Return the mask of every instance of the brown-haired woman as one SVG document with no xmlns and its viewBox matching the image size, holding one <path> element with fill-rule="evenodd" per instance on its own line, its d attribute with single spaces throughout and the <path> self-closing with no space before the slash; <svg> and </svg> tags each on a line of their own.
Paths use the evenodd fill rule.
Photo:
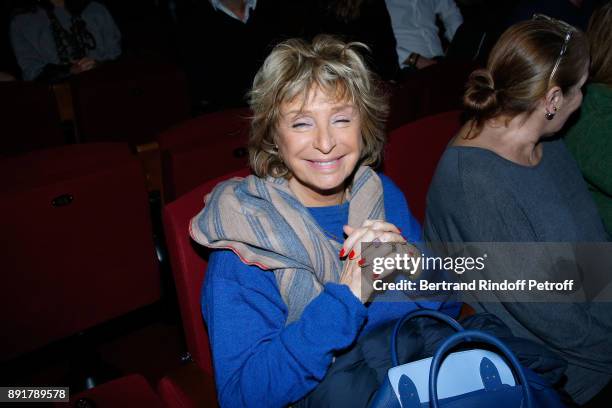
<svg viewBox="0 0 612 408">
<path fill-rule="evenodd" d="M 580 107 L 582 99 L 581 88 L 587 80 L 589 57 L 587 41 L 580 31 L 558 20 L 538 16 L 532 20 L 513 25 L 504 33 L 490 54 L 486 69 L 475 71 L 470 77 L 464 99 L 466 109 L 471 118 L 443 154 L 429 190 L 425 230 L 426 240 L 442 242 L 600 242 L 608 240 L 601 219 L 575 162 L 562 142 L 551 137 L 562 128 L 569 116 Z M 612 314 L 606 305 L 528 303 L 510 302 L 496 294 L 502 301 L 495 303 L 474 303 L 475 310 L 493 312 L 510 327 L 515 335 L 539 341 L 561 354 L 568 362 L 566 390 L 576 402 L 582 404 L 599 392 L 610 380 L 612 372 Z M 531 273 L 548 274 L 550 270 L 529 264 L 529 259 L 508 258 L 500 262 L 494 273 L 507 277 Z M 527 273 L 522 267 L 533 268 Z"/>
<path fill-rule="evenodd" d="M 577 162 L 605 224 L 608 234 L 612 235 L 612 82 L 612 2 L 608 1 L 605 5 L 595 12 L 590 20 L 587 36 L 590 44 L 591 56 L 591 75 L 582 106 L 579 120 L 565 132 L 565 141 Z"/>
</svg>

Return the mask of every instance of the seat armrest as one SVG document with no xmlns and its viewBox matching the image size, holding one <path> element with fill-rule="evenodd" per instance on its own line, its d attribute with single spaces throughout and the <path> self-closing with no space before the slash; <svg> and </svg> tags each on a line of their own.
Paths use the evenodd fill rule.
<svg viewBox="0 0 612 408">
<path fill-rule="evenodd" d="M 203 371 L 194 362 L 190 362 L 169 373 L 160 380 L 158 384 L 158 392 L 167 407 L 178 408 L 214 407 L 218 406 L 216 395 L 216 391 L 213 377 Z"/>
</svg>

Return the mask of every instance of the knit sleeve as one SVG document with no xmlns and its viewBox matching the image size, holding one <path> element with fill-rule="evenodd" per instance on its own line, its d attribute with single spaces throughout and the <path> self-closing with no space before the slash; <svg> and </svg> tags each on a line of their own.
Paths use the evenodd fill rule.
<svg viewBox="0 0 612 408">
<path fill-rule="evenodd" d="M 589 112 L 588 120 L 581 121 L 572 128 L 568 130 L 565 139 L 567 145 L 577 162 L 586 181 L 607 196 L 612 198 L 612 159 L 612 139 L 610 136 L 610 129 L 612 129 L 612 115 L 598 112 Z"/>
<path fill-rule="evenodd" d="M 476 167 L 474 157 L 470 156 L 472 166 L 467 166 L 455 149 L 452 153 L 447 151 L 441 160 L 429 191 L 425 233 L 427 240 L 441 242 L 503 242 L 527 243 L 528 247 L 537 249 L 535 242 L 542 242 L 528 216 L 528 210 L 523 208 L 517 199 L 506 187 L 504 174 L 491 167 Z M 601 303 L 533 303 L 517 302 L 518 291 L 499 291 L 496 296 L 501 303 L 480 304 L 486 310 L 494 311 L 519 336 L 536 338 L 558 352 L 571 363 L 610 373 L 612 346 L 609 337 L 612 321 L 608 305 Z M 556 261 L 549 259 L 545 253 L 528 252 L 529 256 L 517 254 L 511 246 L 497 247 L 495 256 L 488 257 L 483 277 L 498 281 L 505 277 L 517 279 L 532 279 L 542 282 L 558 276 Z M 534 195 L 544 193 L 535 190 Z"/>
<path fill-rule="evenodd" d="M 273 274 L 242 263 L 233 253 L 226 251 L 215 251 L 211 256 L 202 295 L 202 312 L 207 325 L 212 350 L 216 381 L 220 404 L 225 407 L 259 406 L 285 406 L 302 398 L 321 381 L 332 361 L 334 352 L 346 348 L 354 342 L 366 318 L 367 310 L 345 285 L 328 283 L 320 295 L 306 307 L 300 319 L 285 326 L 287 310 L 279 291 Z"/>
<path fill-rule="evenodd" d="M 525 211 L 511 192 L 506 189 L 503 182 L 504 175 L 473 165 L 467 166 L 466 161 L 472 160 L 463 157 L 461 153 L 453 152 L 446 152 L 441 159 L 428 192 L 425 225 L 425 240 L 433 242 L 531 242 L 538 241 L 538 237 Z"/>
</svg>

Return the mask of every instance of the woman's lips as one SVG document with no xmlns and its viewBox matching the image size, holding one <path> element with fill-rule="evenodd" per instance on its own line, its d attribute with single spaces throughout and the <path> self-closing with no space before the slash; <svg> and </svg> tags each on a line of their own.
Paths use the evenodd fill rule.
<svg viewBox="0 0 612 408">
<path fill-rule="evenodd" d="M 342 156 L 337 158 L 328 160 L 308 160 L 310 166 L 316 169 L 321 170 L 331 170 L 335 169 L 339 166 L 341 159 L 342 161 Z"/>
</svg>

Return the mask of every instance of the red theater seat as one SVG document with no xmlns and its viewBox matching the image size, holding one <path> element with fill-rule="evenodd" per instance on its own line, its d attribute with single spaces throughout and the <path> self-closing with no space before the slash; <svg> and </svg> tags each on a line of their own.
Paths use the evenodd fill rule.
<svg viewBox="0 0 612 408">
<path fill-rule="evenodd" d="M 86 391 L 80 393 L 71 397 L 69 403 L 54 403 L 57 408 L 63 407 L 78 408 L 133 408 L 137 407 L 156 408 L 164 408 L 162 401 L 142 375 L 132 374 L 106 383 Z"/>
<path fill-rule="evenodd" d="M 406 197 L 412 212 L 419 221 L 423 221 L 425 213 L 427 191 L 440 157 L 449 141 L 460 128 L 461 124 L 460 117 L 461 111 L 451 111 L 427 117 L 405 125 L 391 132 L 385 150 L 383 170 L 398 186 L 402 190 Z"/>
<path fill-rule="evenodd" d="M 247 145 L 249 132 L 250 118 L 250 111 L 246 109 L 234 109 L 203 115 L 185 122 L 159 135 L 157 139 L 162 159 L 162 175 L 165 201 L 169 202 L 208 180 L 219 177 L 231 172 L 247 167 L 248 159 Z"/>
<path fill-rule="evenodd" d="M 116 141 L 127 142 L 133 147 L 140 144 L 153 141 L 158 133 L 190 117 L 189 99 L 184 74 L 173 65 L 146 61 L 129 60 L 103 65 L 96 69 L 70 78 L 76 121 L 80 139 L 87 142 L 98 141 Z"/>
<path fill-rule="evenodd" d="M 420 118 L 456 109 L 462 109 L 462 98 L 469 75 L 476 67 L 475 62 L 444 61 L 413 73 L 398 83 L 390 99 L 390 112 L 386 128 L 391 131 Z"/>
<path fill-rule="evenodd" d="M 59 146 L 65 144 L 65 138 L 61 126 L 55 96 L 49 85 L 33 82 L 13 81 L 9 82 L 0 82 L 0 112 L 2 112 L 2 120 L 0 124 L 0 156 L 12 155 L 38 149 Z"/>
<path fill-rule="evenodd" d="M 171 203 L 165 206 L 163 216 L 164 226 L 171 265 L 176 287 L 186 340 L 187 347 L 194 360 L 202 370 L 212 376 L 213 374 L 208 338 L 201 313 L 200 301 L 201 289 L 207 263 L 206 259 L 207 255 L 205 249 L 191 240 L 189 233 L 189 221 L 203 208 L 205 195 L 209 193 L 219 182 L 232 177 L 244 177 L 249 174 L 248 170 L 241 170 L 205 183 Z"/>
<path fill-rule="evenodd" d="M 160 296 L 160 278 L 153 242 L 147 196 L 139 163 L 129 152 L 126 144 L 97 144 L 73 145 L 40 151 L 0 161 L 0 256 L 4 280 L 0 286 L 0 308 L 2 315 L 2 335 L 0 339 L 0 361 L 14 357 L 157 301 Z"/>
<path fill-rule="evenodd" d="M 167 407 L 174 408 L 189 408 L 212 407 L 218 406 L 216 396 L 216 392 L 213 377 L 209 374 L 203 372 L 193 361 L 187 365 L 183 366 L 161 379 L 158 384 L 158 392 Z"/>
</svg>

